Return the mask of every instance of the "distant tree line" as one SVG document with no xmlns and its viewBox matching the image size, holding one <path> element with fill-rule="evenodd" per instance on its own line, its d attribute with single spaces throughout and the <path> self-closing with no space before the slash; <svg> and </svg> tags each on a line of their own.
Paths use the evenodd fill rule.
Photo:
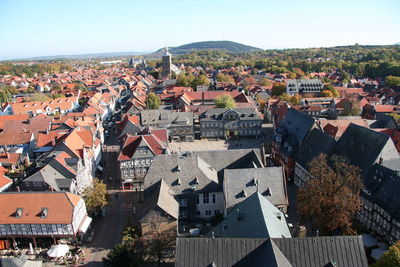
<svg viewBox="0 0 400 267">
<path fill-rule="evenodd" d="M 216 69 L 235 67 L 241 66 L 265 71 L 273 73 L 293 73 L 296 75 L 290 78 L 299 78 L 303 75 L 313 72 L 327 72 L 333 69 L 337 68 L 343 71 L 345 80 L 349 80 L 351 75 L 368 77 L 373 78 L 391 76 L 400 76 L 400 46 L 365 46 L 355 45 L 340 47 L 300 49 L 270 50 L 245 53 L 229 53 L 224 51 L 216 50 L 194 51 L 190 53 L 179 55 L 172 60 L 176 64 L 183 64 L 190 66 L 212 67 Z M 151 65 L 160 66 L 160 60 L 150 62 Z"/>
<path fill-rule="evenodd" d="M 0 64 L 0 75 L 10 75 L 22 77 L 24 75 L 27 77 L 31 77 L 35 75 L 35 74 L 39 75 L 43 75 L 46 73 L 55 73 L 67 71 L 72 71 L 74 68 L 69 64 L 57 62 L 55 63 L 42 63 L 30 65 L 19 65 L 8 63 Z"/>
</svg>

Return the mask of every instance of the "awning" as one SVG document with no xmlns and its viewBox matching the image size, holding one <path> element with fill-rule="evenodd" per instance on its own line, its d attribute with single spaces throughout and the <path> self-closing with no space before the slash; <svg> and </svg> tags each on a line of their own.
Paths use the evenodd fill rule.
<svg viewBox="0 0 400 267">
<path fill-rule="evenodd" d="M 101 171 L 103 171 L 103 167 L 100 165 L 98 165 L 97 168 Z"/>
<path fill-rule="evenodd" d="M 86 232 L 92 221 L 92 218 L 87 216 L 85 219 L 85 220 L 79 230 L 80 232 L 85 233 L 86 233 Z"/>
</svg>

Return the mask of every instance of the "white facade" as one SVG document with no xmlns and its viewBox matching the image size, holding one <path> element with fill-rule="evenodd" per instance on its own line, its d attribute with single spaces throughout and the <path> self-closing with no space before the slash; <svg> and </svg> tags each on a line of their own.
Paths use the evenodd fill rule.
<svg viewBox="0 0 400 267">
<path fill-rule="evenodd" d="M 224 196 L 223 192 L 211 192 L 207 193 L 200 193 L 196 194 L 196 207 L 197 217 L 200 218 L 204 218 L 206 219 L 221 213 L 224 213 L 224 209 L 225 203 Z"/>
</svg>

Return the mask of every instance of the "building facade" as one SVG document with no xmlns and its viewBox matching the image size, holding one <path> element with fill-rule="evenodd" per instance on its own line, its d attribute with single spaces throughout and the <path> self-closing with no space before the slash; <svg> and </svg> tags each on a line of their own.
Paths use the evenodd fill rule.
<svg viewBox="0 0 400 267">
<path fill-rule="evenodd" d="M 143 181 L 145 176 L 153 161 L 155 156 L 168 153 L 167 144 L 167 134 L 165 129 L 163 130 L 153 130 L 153 132 L 148 134 L 133 136 L 128 136 L 125 142 L 121 152 L 118 158 L 120 169 L 122 185 L 123 189 L 129 189 L 142 190 Z"/>
<path fill-rule="evenodd" d="M 162 77 L 170 77 L 171 73 L 171 67 L 172 63 L 171 59 L 171 55 L 168 51 L 168 49 L 169 48 L 165 47 L 165 51 L 162 57 Z"/>
<path fill-rule="evenodd" d="M 169 110 L 145 110 L 141 112 L 141 126 L 148 126 L 154 129 L 167 129 L 169 139 L 177 141 L 194 141 L 193 112 L 176 112 Z"/>
<path fill-rule="evenodd" d="M 236 137 L 247 136 L 260 136 L 262 133 L 262 119 L 254 109 L 248 108 L 227 109 L 221 108 L 213 108 L 206 111 L 200 118 L 200 134 L 202 138 L 216 137 L 220 138 L 238 136 Z"/>
<path fill-rule="evenodd" d="M 86 232 L 91 222 L 91 218 L 88 217 L 84 200 L 80 196 L 69 193 L 57 193 L 53 192 L 39 193 L 4 193 L 0 194 L 0 201 L 3 211 L 0 217 L 0 239 L 11 239 L 15 241 L 18 238 L 31 238 L 36 246 L 36 239 L 41 237 L 60 238 L 74 238 Z"/>
<path fill-rule="evenodd" d="M 313 94 L 320 93 L 323 89 L 323 84 L 320 79 L 294 79 L 292 80 L 288 80 L 286 84 L 286 90 L 287 94 L 291 95 L 300 94 L 310 93 Z"/>
</svg>

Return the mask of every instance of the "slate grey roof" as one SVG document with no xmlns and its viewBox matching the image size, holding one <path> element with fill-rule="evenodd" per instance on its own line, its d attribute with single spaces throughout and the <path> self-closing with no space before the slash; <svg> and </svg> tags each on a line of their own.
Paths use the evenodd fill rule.
<svg viewBox="0 0 400 267">
<path fill-rule="evenodd" d="M 258 192 L 256 192 L 238 204 L 226 215 L 224 219 L 207 234 L 207 236 L 212 236 L 213 234 L 217 237 L 246 238 L 260 238 L 285 237 L 290 238 L 291 236 L 284 214 L 273 205 Z"/>
<path fill-rule="evenodd" d="M 226 168 L 223 183 L 223 188 L 224 192 L 226 209 L 228 210 L 254 193 L 258 191 L 269 201 L 275 206 L 281 206 L 288 205 L 287 195 L 284 176 L 282 167 L 269 167 L 265 168 L 227 169 Z M 246 193 L 246 196 L 243 195 L 243 189 Z"/>
<path fill-rule="evenodd" d="M 45 166 L 37 172 L 25 179 L 24 182 L 38 182 L 38 181 L 47 183 L 50 187 L 56 191 L 59 191 L 69 189 L 71 185 L 72 181 L 75 177 L 75 176 L 71 177 L 67 177 L 54 168 L 49 164 Z"/>
<path fill-rule="evenodd" d="M 206 163 L 198 156 L 194 154 L 184 154 L 182 155 L 174 154 L 172 155 L 160 155 L 156 156 L 144 179 L 144 189 L 149 188 L 154 186 L 159 180 L 163 179 L 166 183 L 176 195 L 188 193 L 195 191 L 200 191 L 213 192 L 222 191 L 222 189 L 218 183 L 218 179 L 216 170 Z"/>
<path fill-rule="evenodd" d="M 296 267 L 307 267 L 311 266 L 316 267 L 320 267 L 329 266 L 330 261 L 331 261 L 337 264 L 333 266 L 344 267 L 367 267 L 368 263 L 363 245 L 361 236 L 328 236 L 324 237 L 287 238 L 273 238 L 272 240 L 282 252 L 292 265 Z"/>
<path fill-rule="evenodd" d="M 390 137 L 383 133 L 379 132 L 360 126 L 351 123 L 336 144 L 332 152 L 334 154 L 345 156 L 353 165 L 357 166 L 362 170 L 364 175 L 365 175 L 375 162 L 381 154 L 382 150 L 388 141 Z"/>
<path fill-rule="evenodd" d="M 217 171 L 220 182 L 222 182 L 224 169 L 230 169 L 253 168 L 255 166 L 258 168 L 264 167 L 261 160 L 261 154 L 260 149 L 234 149 L 236 150 L 218 151 L 204 151 L 190 152 L 199 156 L 206 162 L 213 167 Z"/>
<path fill-rule="evenodd" d="M 238 267 L 243 266 L 271 267 L 284 266 L 291 266 L 287 259 L 286 259 L 273 242 L 267 239 L 251 238 L 177 238 L 176 245 L 175 267 L 180 267 L 227 267 L 234 266 Z"/>
<path fill-rule="evenodd" d="M 208 121 L 212 122 L 215 121 L 219 121 L 223 119 L 223 115 L 228 111 L 232 110 L 239 114 L 239 120 L 242 121 L 246 121 L 261 120 L 260 116 L 258 114 L 254 109 L 250 108 L 236 108 L 232 109 L 220 108 L 212 108 L 210 109 L 209 109 L 204 113 L 202 115 L 201 121 Z"/>
<path fill-rule="evenodd" d="M 276 130 L 274 135 L 281 135 L 281 148 L 286 154 L 294 156 L 303 142 L 305 138 L 313 126 L 314 124 L 314 119 L 310 116 L 304 114 L 292 108 L 290 108 L 280 126 Z M 284 147 L 285 141 L 292 147 L 292 151 L 290 151 Z"/>
<path fill-rule="evenodd" d="M 296 155 L 295 159 L 301 166 L 307 170 L 309 170 L 309 164 L 313 159 L 321 154 L 321 153 L 329 155 L 329 154 L 333 149 L 336 143 L 335 139 L 328 135 L 322 132 L 321 130 L 314 128 L 307 137 Z"/>
<path fill-rule="evenodd" d="M 372 128 L 384 128 L 397 129 L 398 126 L 395 120 L 392 116 L 382 113 L 376 113 L 375 118 L 377 119 L 369 125 Z"/>
<path fill-rule="evenodd" d="M 141 221 L 146 221 L 146 216 L 153 210 L 157 208 L 160 209 L 173 218 L 177 220 L 179 215 L 179 203 L 175 199 L 172 191 L 168 185 L 162 180 L 160 180 L 150 194 L 145 194 L 149 196 L 145 200 L 143 207 L 141 211 Z"/>
<path fill-rule="evenodd" d="M 166 124 L 172 124 L 184 126 L 193 125 L 193 113 L 191 112 L 176 112 L 169 110 L 145 110 L 141 111 L 141 124 L 143 125 Z"/>
<path fill-rule="evenodd" d="M 215 151 L 210 151 L 188 152 L 183 154 L 163 155 L 156 156 L 148 171 L 144 180 L 144 184 L 145 188 L 150 187 L 162 178 L 177 195 L 185 193 L 194 192 L 191 188 L 195 186 L 198 191 L 204 190 L 210 192 L 222 191 L 222 186 L 220 186 L 218 176 L 222 182 L 224 168 L 246 168 L 253 167 L 253 161 L 256 166 L 263 167 L 259 155 L 259 150 L 245 149 L 241 150 Z M 196 177 L 198 184 L 195 184 Z"/>
<path fill-rule="evenodd" d="M 394 158 L 396 159 L 383 160 L 382 165 L 385 166 L 385 167 L 395 171 L 400 171 L 400 158 Z"/>
<path fill-rule="evenodd" d="M 331 236 L 327 237 L 285 238 L 275 238 L 271 239 L 257 238 L 177 238 L 176 245 L 176 254 L 175 267 L 209 267 L 213 266 L 222 267 L 234 266 L 259 267 L 285 267 L 289 266 L 300 267 L 323 267 L 327 266 L 348 267 L 368 267 L 367 259 L 362 242 L 361 236 Z"/>
<path fill-rule="evenodd" d="M 398 172 L 387 168 L 379 164 L 375 164 L 370 170 L 364 179 L 364 183 L 367 190 L 371 194 L 362 193 L 363 197 L 367 198 L 374 203 L 376 203 L 390 214 L 390 216 L 394 218 L 398 221 L 400 221 L 400 177 L 398 174 Z"/>
</svg>

